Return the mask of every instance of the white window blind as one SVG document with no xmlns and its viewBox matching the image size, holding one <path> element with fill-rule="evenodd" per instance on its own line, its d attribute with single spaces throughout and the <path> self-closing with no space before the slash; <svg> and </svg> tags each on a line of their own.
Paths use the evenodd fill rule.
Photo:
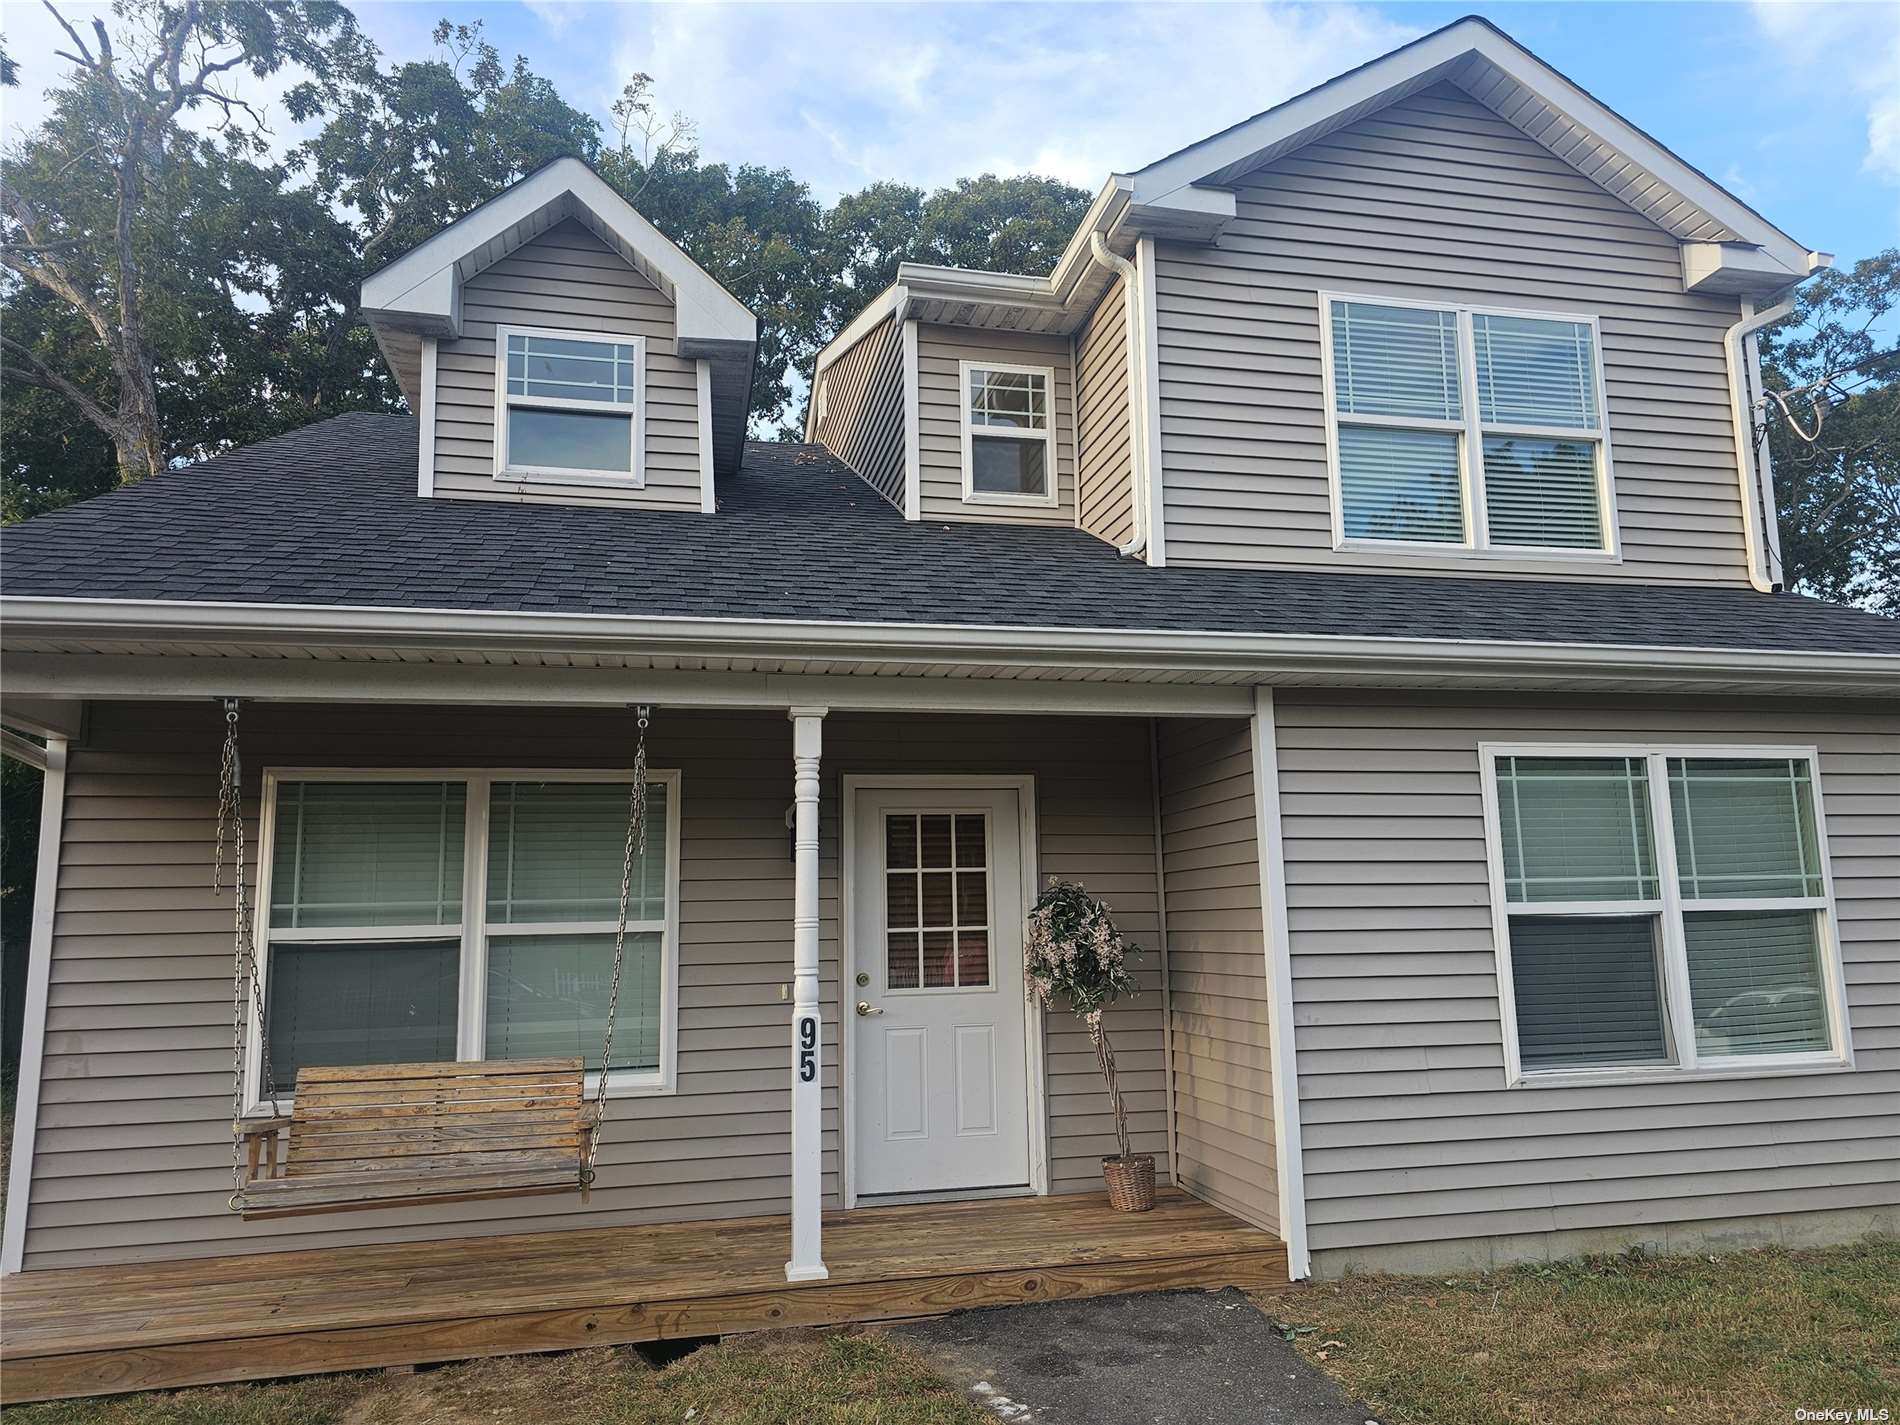
<svg viewBox="0 0 1900 1425">
<path fill-rule="evenodd" d="M 1478 410 L 1483 439 L 1483 465 L 1488 537 L 1491 544 L 1589 550 L 1603 547 L 1599 470 L 1597 359 L 1593 329 L 1584 323 L 1476 312 L 1471 319 Z M 1539 435 L 1552 428 L 1567 432 L 1565 439 Z"/>
<path fill-rule="evenodd" d="M 1332 321 L 1335 402 L 1340 416 L 1379 416 L 1455 422 L 1462 420 L 1456 321 L 1454 312 L 1335 300 Z"/>
</svg>

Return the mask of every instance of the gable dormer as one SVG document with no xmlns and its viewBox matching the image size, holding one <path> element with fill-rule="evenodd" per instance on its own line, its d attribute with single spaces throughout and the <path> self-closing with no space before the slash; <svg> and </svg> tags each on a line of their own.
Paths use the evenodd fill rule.
<svg viewBox="0 0 1900 1425">
<path fill-rule="evenodd" d="M 736 471 L 743 453 L 757 327 L 753 315 L 581 161 L 564 157 L 538 170 L 366 280 L 361 294 L 364 314 L 419 420 L 418 492 L 426 497 L 620 504 L 659 509 L 713 511 L 718 476 Z"/>
</svg>

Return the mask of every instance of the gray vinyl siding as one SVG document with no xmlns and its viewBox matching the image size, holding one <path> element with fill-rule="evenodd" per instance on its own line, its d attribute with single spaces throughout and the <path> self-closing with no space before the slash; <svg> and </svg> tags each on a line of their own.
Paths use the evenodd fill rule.
<svg viewBox="0 0 1900 1425">
<path fill-rule="evenodd" d="M 1535 699 L 1488 704 L 1439 695 L 1354 695 L 1282 690 L 1276 702 L 1309 1237 L 1322 1269 L 1436 1267 L 1628 1240 L 1604 1234 L 1753 1218 L 1884 1210 L 1891 1226 L 1900 1202 L 1900 720 L 1891 709 Z M 1818 745 L 1856 1069 L 1832 1074 L 1558 1088 L 1505 1088 L 1477 748 L 1481 741 L 1642 741 Z"/>
<path fill-rule="evenodd" d="M 1083 529 L 1118 547 L 1133 536 L 1133 499 L 1131 488 L 1133 451 L 1126 313 L 1122 280 L 1118 277 L 1075 336 L 1075 356 L 1077 367 L 1077 522 Z"/>
<path fill-rule="evenodd" d="M 1072 527 L 1075 521 L 1075 415 L 1070 342 L 1067 337 L 921 324 L 918 328 L 920 515 L 925 520 L 969 520 L 1059 524 Z M 1058 501 L 1050 506 L 966 503 L 963 498 L 962 415 L 959 364 L 962 360 L 1051 367 L 1054 373 L 1055 453 Z"/>
<path fill-rule="evenodd" d="M 1439 85 L 1314 143 L 1240 180 L 1237 218 L 1212 249 L 1162 244 L 1156 260 L 1166 545 L 1168 562 L 1299 568 L 1377 567 L 1387 571 L 1731 583 L 1745 582 L 1741 507 L 1725 377 L 1723 332 L 1740 317 L 1736 299 L 1684 293 L 1677 242 L 1537 143 L 1450 85 Z M 1593 314 L 1600 319 L 1622 562 L 1617 564 L 1336 551 L 1332 547 L 1317 297 L 1319 290 Z"/>
<path fill-rule="evenodd" d="M 905 502 L 905 415 L 902 329 L 893 318 L 886 318 L 829 366 L 822 377 L 826 395 L 824 415 L 814 432 L 816 439 L 901 511 Z"/>
<path fill-rule="evenodd" d="M 438 495 L 519 501 L 610 504 L 698 511 L 701 507 L 696 363 L 674 356 L 675 326 L 671 300 L 577 221 L 567 219 L 465 282 L 463 292 L 463 337 L 438 345 L 434 484 Z M 645 488 L 607 489 L 597 485 L 502 481 L 495 479 L 495 328 L 499 324 L 635 335 L 646 337 Z"/>
<path fill-rule="evenodd" d="M 1226 720 L 1163 721 L 1159 726 L 1162 852 L 1167 916 L 1177 1178 L 1184 1187 L 1211 1202 L 1270 1230 L 1279 1228 L 1266 972 L 1250 722 Z"/>
<path fill-rule="evenodd" d="M 789 1008 L 779 995 L 791 978 L 792 857 L 783 815 L 791 797 L 790 725 L 782 715 L 660 711 L 651 740 L 652 766 L 681 771 L 679 1092 L 612 1102 L 591 1206 L 567 1195 L 243 1223 L 224 1209 L 230 1183 L 231 906 L 209 892 L 220 725 L 214 708 L 176 703 L 94 705 L 87 745 L 73 752 L 56 903 L 44 1069 L 24 1258 L 33 1267 L 787 1211 L 789 1187 Z M 838 1206 L 839 780 L 849 770 L 1035 773 L 1041 873 L 1079 879 L 1108 900 L 1143 952 L 1143 995 L 1111 1016 L 1139 1148 L 1165 1155 L 1166 1123 L 1153 818 L 1146 723 L 1139 720 L 836 716 L 825 727 L 821 979 L 825 1007 L 824 1192 Z M 630 728 L 621 713 L 250 705 L 243 716 L 251 854 L 261 771 L 270 766 L 627 766 Z M 1057 1192 L 1100 1186 L 1099 1157 L 1115 1144 L 1089 1040 L 1066 1015 L 1050 1019 L 1046 1041 L 1050 1175 Z"/>
</svg>

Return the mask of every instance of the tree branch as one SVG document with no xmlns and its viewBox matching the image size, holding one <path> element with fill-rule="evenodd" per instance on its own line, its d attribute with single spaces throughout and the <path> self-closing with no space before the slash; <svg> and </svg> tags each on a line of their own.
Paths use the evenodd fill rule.
<svg viewBox="0 0 1900 1425">
<path fill-rule="evenodd" d="M 22 371 L 16 368 L 11 374 L 15 380 L 61 395 L 78 407 L 82 415 L 109 437 L 117 439 L 121 424 L 97 402 L 74 383 L 45 365 L 31 349 L 11 337 L 0 333 L 0 347 L 27 363 L 30 369 Z"/>
</svg>

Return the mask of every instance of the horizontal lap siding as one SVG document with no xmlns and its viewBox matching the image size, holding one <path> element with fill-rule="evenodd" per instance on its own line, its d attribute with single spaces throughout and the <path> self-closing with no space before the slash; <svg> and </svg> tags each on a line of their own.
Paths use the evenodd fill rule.
<svg viewBox="0 0 1900 1425">
<path fill-rule="evenodd" d="M 888 317 L 827 368 L 822 379 L 826 395 L 824 417 L 814 432 L 816 439 L 897 507 L 903 509 L 905 486 L 904 449 L 905 444 L 902 329 L 894 319 Z"/>
<path fill-rule="evenodd" d="M 1075 435 L 1071 348 L 1067 338 L 993 330 L 919 324 L 918 333 L 920 509 L 923 520 L 971 520 L 1060 524 L 1072 527 L 1075 521 Z M 1058 501 L 1049 507 L 965 503 L 963 499 L 962 415 L 959 362 L 966 361 L 1049 367 L 1054 370 L 1055 458 Z"/>
<path fill-rule="evenodd" d="M 1083 529 L 1117 546 L 1126 543 L 1134 533 L 1131 477 L 1133 452 L 1126 314 L 1123 283 L 1118 277 L 1075 337 L 1077 380 L 1078 524 Z"/>
<path fill-rule="evenodd" d="M 1270 1049 L 1250 723 L 1230 720 L 1170 721 L 1160 723 L 1161 824 L 1169 946 L 1170 1008 L 1175 1066 L 1175 1123 L 1177 1172 L 1180 1184 L 1211 1202 L 1268 1228 L 1278 1228 Z"/>
<path fill-rule="evenodd" d="M 1644 579 L 1649 581 L 1739 583 L 1745 580 L 1740 499 L 1725 376 L 1723 333 L 1741 315 L 1735 300 L 1684 293 L 1676 241 L 1460 91 L 1443 84 L 1314 143 L 1240 181 L 1237 217 L 1213 249 L 1162 245 L 1157 272 L 1166 538 L 1169 562 Z M 1609 567 L 1563 562 L 1334 551 L 1328 488 L 1317 291 L 1595 314 L 1600 321 L 1623 563 Z"/>
<path fill-rule="evenodd" d="M 1806 707 L 1737 710 L 1734 704 L 1583 703 L 1546 699 L 1479 705 L 1428 695 L 1381 698 L 1282 692 L 1276 703 L 1310 1244 L 1352 1266 L 1424 1243 L 1900 1204 L 1900 717 Z M 1817 745 L 1858 1069 L 1831 1075 L 1565 1088 L 1505 1089 L 1477 748 L 1481 741 L 1641 740 Z"/>
<path fill-rule="evenodd" d="M 60 864 L 43 1080 L 26 1249 L 28 1267 L 785 1211 L 788 1191 L 788 1006 L 779 996 L 791 977 L 792 862 L 783 813 L 791 798 L 790 725 L 782 716 L 661 712 L 651 739 L 652 766 L 681 770 L 679 1093 L 612 1103 L 591 1205 L 567 1195 L 242 1223 L 224 1209 L 230 1186 L 231 899 L 210 894 L 219 723 L 213 709 L 174 705 L 96 705 L 87 747 L 74 751 Z M 838 1203 L 839 906 L 836 856 L 840 777 L 845 769 L 1037 772 L 1044 871 L 1081 879 L 1108 897 L 1135 938 L 1153 951 L 1156 914 L 1145 723 L 835 717 L 826 730 L 821 982 L 825 1008 L 824 1184 L 828 1202 Z M 271 766 L 626 766 L 632 752 L 625 717 L 613 714 L 260 706 L 243 715 L 251 853 L 261 769 Z M 1098 1185 L 1097 1157 L 1114 1143 L 1088 1043 L 1064 1017 L 1048 1026 L 1049 1117 L 1057 1190 Z M 1115 1015 L 1141 1145 L 1166 1150 L 1159 994 L 1151 973 L 1143 997 Z"/>
<path fill-rule="evenodd" d="M 580 223 L 568 219 L 465 282 L 463 292 L 463 337 L 438 345 L 435 489 L 440 494 L 490 499 L 610 504 L 698 511 L 701 507 L 696 363 L 674 355 L 675 328 L 672 302 Z M 495 328 L 499 324 L 644 336 L 646 340 L 645 487 L 620 491 L 594 485 L 501 481 L 494 478 Z"/>
</svg>

